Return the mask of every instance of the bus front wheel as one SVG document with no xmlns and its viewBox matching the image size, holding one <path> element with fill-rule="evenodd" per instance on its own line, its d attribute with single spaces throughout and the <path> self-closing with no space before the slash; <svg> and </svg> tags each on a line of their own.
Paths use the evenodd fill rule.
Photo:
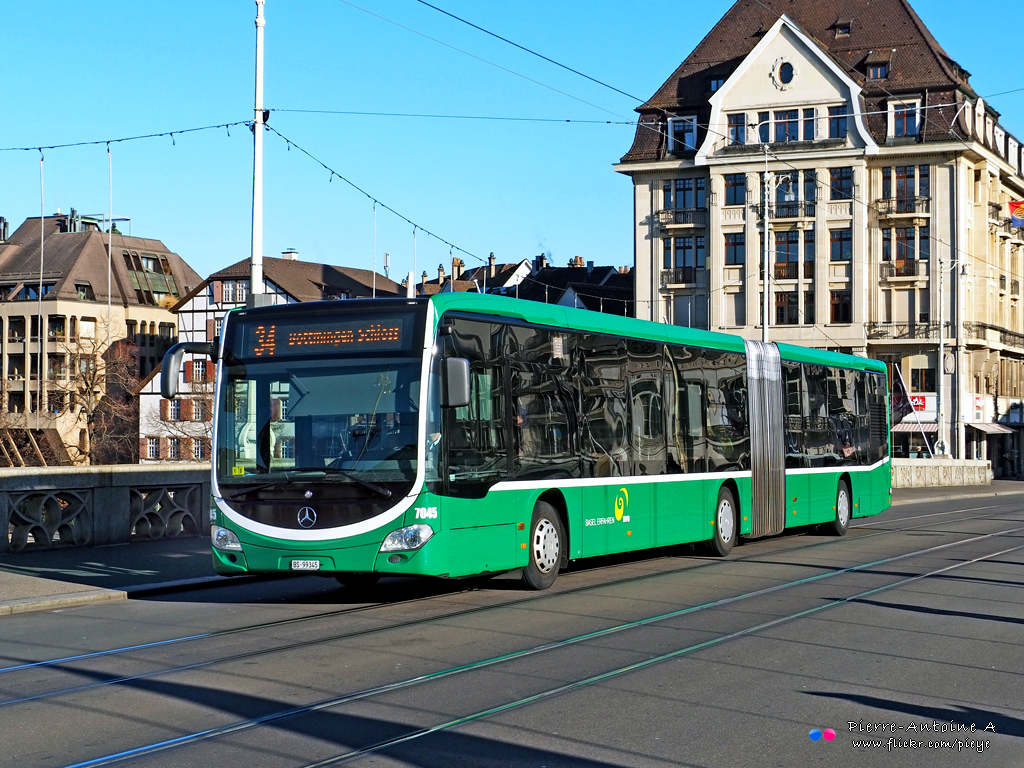
<svg viewBox="0 0 1024 768">
<path fill-rule="evenodd" d="M 835 511 L 835 518 L 826 527 L 829 532 L 837 536 L 843 536 L 847 531 L 851 517 L 851 494 L 849 486 L 845 480 L 841 480 L 838 487 Z"/>
<path fill-rule="evenodd" d="M 713 555 L 724 557 L 730 553 L 734 545 L 738 533 L 735 498 L 729 488 L 722 487 L 719 492 L 715 510 L 714 535 L 709 542 Z"/>
<path fill-rule="evenodd" d="M 535 506 L 530 527 L 530 538 L 528 544 L 528 562 L 523 571 L 523 582 L 532 589 L 541 590 L 549 588 L 556 580 L 560 567 L 565 545 L 565 536 L 557 511 L 547 502 L 538 502 Z"/>
</svg>

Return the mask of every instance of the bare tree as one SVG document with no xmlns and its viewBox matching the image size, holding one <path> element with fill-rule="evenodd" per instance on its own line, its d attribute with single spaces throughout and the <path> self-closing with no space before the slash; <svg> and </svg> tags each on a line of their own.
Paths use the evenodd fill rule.
<svg viewBox="0 0 1024 768">
<path fill-rule="evenodd" d="M 50 375 L 50 397 L 61 400 L 55 405 L 69 408 L 85 422 L 78 444 L 68 444 L 67 448 L 73 459 L 89 464 L 111 464 L 132 463 L 137 460 L 140 376 L 138 362 L 138 350 L 133 342 L 123 339 L 106 344 L 107 332 L 97 324 L 71 336 L 63 345 L 64 359 L 58 358 L 57 365 L 68 365 L 59 375 Z"/>
<path fill-rule="evenodd" d="M 215 386 L 212 363 L 204 361 L 185 361 L 185 380 L 175 400 L 161 399 L 159 412 L 149 412 L 142 425 L 146 433 L 160 435 L 160 439 L 169 441 L 161 450 L 161 457 L 171 460 L 208 460 L 212 436 L 212 406 Z M 177 443 L 177 451 L 168 450 L 173 443 Z"/>
</svg>

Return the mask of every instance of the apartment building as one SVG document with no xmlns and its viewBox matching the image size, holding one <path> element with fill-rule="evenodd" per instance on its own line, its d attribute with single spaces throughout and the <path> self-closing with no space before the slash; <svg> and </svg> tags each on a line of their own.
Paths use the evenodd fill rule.
<svg viewBox="0 0 1024 768">
<path fill-rule="evenodd" d="M 999 121 L 999 113 L 970 87 L 969 73 L 946 53 L 905 0 L 739 0 L 639 111 L 635 142 L 615 168 L 633 180 L 637 317 L 885 359 L 895 380 L 904 381 L 918 412 L 893 429 L 894 455 L 916 452 L 991 459 L 997 476 L 1021 475 L 1021 412 L 1024 395 L 1024 310 L 1021 291 L 1023 232 L 1011 226 L 1006 202 L 1024 199 L 1021 143 Z M 767 261 L 767 291 L 762 266 Z"/>
<path fill-rule="evenodd" d="M 0 467 L 134 461 L 134 443 L 127 435 L 136 428 L 133 385 L 151 369 L 176 336 L 175 318 L 169 307 L 202 280 L 187 263 L 158 240 L 103 232 L 100 220 L 72 212 L 28 219 L 8 237 L 6 221 L 0 220 Z M 115 430 L 121 439 L 109 441 Z"/>
</svg>

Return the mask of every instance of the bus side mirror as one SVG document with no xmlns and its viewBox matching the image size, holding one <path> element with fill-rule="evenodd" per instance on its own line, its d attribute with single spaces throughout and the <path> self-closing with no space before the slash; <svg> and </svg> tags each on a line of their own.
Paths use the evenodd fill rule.
<svg viewBox="0 0 1024 768">
<path fill-rule="evenodd" d="M 470 369 L 469 360 L 464 358 L 445 358 L 445 377 L 442 402 L 441 406 L 452 408 L 469 406 L 470 402 Z"/>
<path fill-rule="evenodd" d="M 184 352 L 189 352 L 209 355 L 213 357 L 215 353 L 214 345 L 208 342 L 180 342 L 170 347 L 164 355 L 161 368 L 161 394 L 163 398 L 173 399 L 177 396 L 178 386 L 178 380 L 181 370 L 181 363 Z"/>
</svg>

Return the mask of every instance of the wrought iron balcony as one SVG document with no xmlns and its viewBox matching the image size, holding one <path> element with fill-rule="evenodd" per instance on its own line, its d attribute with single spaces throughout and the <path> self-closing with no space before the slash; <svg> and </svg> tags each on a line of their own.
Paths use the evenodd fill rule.
<svg viewBox="0 0 1024 768">
<path fill-rule="evenodd" d="M 816 201 L 792 201 L 790 202 L 779 202 L 768 205 L 769 217 L 773 219 L 814 218 Z M 758 218 L 763 218 L 764 212 L 764 204 L 756 204 L 752 206 Z"/>
<path fill-rule="evenodd" d="M 705 282 L 705 278 L 707 270 L 705 268 L 685 267 L 677 267 L 675 268 L 662 270 L 661 275 L 661 284 L 664 286 L 673 285 L 694 284 L 700 282 Z"/>
<path fill-rule="evenodd" d="M 906 196 L 893 198 L 883 198 L 876 200 L 876 209 L 880 216 L 908 215 L 921 215 L 930 213 L 930 196 Z"/>
<path fill-rule="evenodd" d="M 898 339 L 921 340 L 939 340 L 939 322 L 905 322 L 883 323 L 872 322 L 864 324 L 869 339 Z M 945 322 L 943 337 L 950 338 L 951 334 L 951 323 Z"/>
<path fill-rule="evenodd" d="M 708 209 L 706 208 L 689 208 L 665 209 L 658 211 L 657 215 L 660 226 L 682 225 L 687 225 L 701 227 L 706 227 L 708 220 Z"/>
<path fill-rule="evenodd" d="M 886 279 L 904 277 L 915 277 L 925 275 L 925 270 L 921 262 L 915 259 L 891 262 L 883 262 L 881 266 L 881 275 L 882 279 Z"/>
<path fill-rule="evenodd" d="M 799 278 L 799 262 L 777 262 L 774 266 L 774 278 L 778 280 L 794 280 Z"/>
</svg>

